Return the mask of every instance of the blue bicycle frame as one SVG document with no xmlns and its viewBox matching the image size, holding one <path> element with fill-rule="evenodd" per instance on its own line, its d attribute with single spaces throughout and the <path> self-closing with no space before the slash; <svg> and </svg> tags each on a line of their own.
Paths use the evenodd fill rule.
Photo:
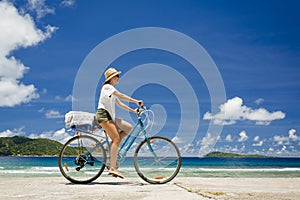
<svg viewBox="0 0 300 200">
<path fill-rule="evenodd" d="M 132 130 L 128 135 L 125 140 L 122 144 L 118 152 L 119 158 L 118 156 L 118 160 L 121 162 L 124 161 L 125 158 L 127 153 L 137 138 L 141 133 L 142 132 L 143 133 L 148 145 L 150 151 L 154 156 L 157 161 L 158 159 L 158 158 L 154 151 L 152 147 L 148 136 L 146 131 L 142 120 L 141 117 L 142 111 L 138 116 L 138 120 L 136 124 Z M 101 142 L 99 142 L 96 146 L 86 153 L 83 155 L 87 156 L 92 154 L 95 150 L 95 149 L 99 147 L 99 145 L 104 145 L 105 143 L 109 144 L 109 142 L 107 134 L 105 132 L 106 137 L 105 141 Z M 110 145 L 108 145 L 108 150 L 110 153 Z M 138 126 L 140 130 L 136 131 L 136 130 Z M 135 132 L 136 132 L 133 136 L 131 135 Z M 133 139 L 129 140 L 131 136 L 133 137 L 131 138 Z M 83 131 L 84 132 L 88 133 L 89 132 Z M 124 152 L 123 150 L 124 148 Z"/>
<path fill-rule="evenodd" d="M 138 136 L 139 134 L 140 136 L 141 132 L 143 133 L 145 138 L 147 141 L 148 146 L 150 151 L 154 156 L 157 160 L 158 159 L 157 155 L 155 153 L 150 143 L 150 141 L 146 131 L 140 115 L 138 117 L 138 121 L 132 130 L 126 138 L 121 147 L 119 150 L 119 161 L 123 161 L 125 158 L 127 153 Z M 137 131 L 131 140 L 130 142 L 129 139 L 133 133 L 134 133 L 138 126 L 140 127 L 139 130 L 140 131 Z M 123 151 L 124 147 L 126 149 Z M 128 142 L 128 146 L 127 144 Z"/>
</svg>

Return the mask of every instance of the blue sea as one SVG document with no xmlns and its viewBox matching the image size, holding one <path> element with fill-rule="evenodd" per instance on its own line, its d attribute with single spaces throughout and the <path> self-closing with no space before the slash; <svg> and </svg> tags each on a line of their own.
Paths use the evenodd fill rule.
<svg viewBox="0 0 300 200">
<path fill-rule="evenodd" d="M 178 176 L 187 177 L 300 177 L 300 158 L 209 158 L 185 157 L 182 161 L 182 166 Z M 57 157 L 0 157 L 0 177 L 34 177 L 39 176 L 43 177 L 50 176 L 61 176 L 58 166 Z M 133 158 L 126 158 L 126 160 L 121 163 L 120 171 L 127 177 L 132 177 L 137 176 L 134 167 Z"/>
</svg>

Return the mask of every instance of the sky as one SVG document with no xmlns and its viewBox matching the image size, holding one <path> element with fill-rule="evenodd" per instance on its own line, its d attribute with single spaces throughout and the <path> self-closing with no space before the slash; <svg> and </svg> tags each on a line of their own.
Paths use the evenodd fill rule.
<svg viewBox="0 0 300 200">
<path fill-rule="evenodd" d="M 100 87 L 104 79 L 102 73 L 109 67 L 115 67 L 122 72 L 118 90 L 144 101 L 146 106 L 154 111 L 155 121 L 151 134 L 163 135 L 172 139 L 178 145 L 185 156 L 198 156 L 211 151 L 217 151 L 257 155 L 300 157 L 300 104 L 300 41 L 299 37 L 300 27 L 299 1 L 269 1 L 265 0 L 243 1 L 232 0 L 224 1 L 219 0 L 205 1 L 193 0 L 133 1 L 19 0 L 1 0 L 0 6 L 0 137 L 10 137 L 18 135 L 34 138 L 50 138 L 63 143 L 73 135 L 65 128 L 64 115 L 71 110 L 79 110 L 92 113 L 96 111 Z M 135 116 L 118 109 L 116 114 L 134 124 Z"/>
</svg>

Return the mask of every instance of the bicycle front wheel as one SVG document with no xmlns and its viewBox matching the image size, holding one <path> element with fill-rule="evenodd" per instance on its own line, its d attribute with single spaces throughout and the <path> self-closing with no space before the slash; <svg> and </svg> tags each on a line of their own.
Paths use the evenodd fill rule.
<svg viewBox="0 0 300 200">
<path fill-rule="evenodd" d="M 82 184 L 91 182 L 98 178 L 104 170 L 106 161 L 106 152 L 100 142 L 96 139 L 90 136 L 84 135 L 80 135 L 82 136 L 77 136 L 70 139 L 63 147 L 59 155 L 58 163 L 60 171 L 65 178 L 74 183 L 80 183 Z"/>
<path fill-rule="evenodd" d="M 137 172 L 140 177 L 144 180 L 152 184 L 163 184 L 168 182 L 175 178 L 179 171 L 181 166 L 181 156 L 177 146 L 170 140 L 166 138 L 159 136 L 155 136 L 147 139 L 140 143 L 135 152 L 134 159 L 134 165 Z"/>
</svg>

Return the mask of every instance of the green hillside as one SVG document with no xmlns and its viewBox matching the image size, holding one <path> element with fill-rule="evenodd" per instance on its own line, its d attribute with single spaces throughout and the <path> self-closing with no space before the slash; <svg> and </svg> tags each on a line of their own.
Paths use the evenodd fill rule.
<svg viewBox="0 0 300 200">
<path fill-rule="evenodd" d="M 13 136 L 15 137 L 10 137 L 0 138 L 0 156 L 20 156 L 27 155 L 48 156 L 53 156 L 58 155 L 61 148 L 62 148 L 62 144 L 56 141 L 55 141 L 48 139 L 39 138 L 37 139 L 33 139 L 21 136 Z"/>
</svg>

